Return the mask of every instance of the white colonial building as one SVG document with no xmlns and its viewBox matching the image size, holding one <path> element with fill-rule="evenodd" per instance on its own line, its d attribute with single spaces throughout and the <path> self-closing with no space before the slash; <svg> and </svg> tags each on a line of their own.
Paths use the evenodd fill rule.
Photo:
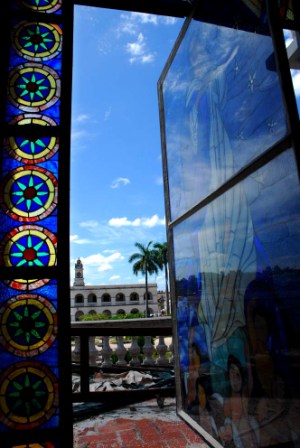
<svg viewBox="0 0 300 448">
<path fill-rule="evenodd" d="M 103 313 L 111 316 L 116 314 L 139 313 L 144 313 L 145 309 L 145 284 L 131 284 L 109 285 L 85 285 L 83 272 L 84 268 L 80 259 L 78 259 L 75 265 L 75 276 L 73 284 L 71 288 L 71 321 L 79 320 L 80 316 L 87 314 L 94 314 Z M 149 296 L 148 301 L 149 315 L 158 315 L 158 295 L 156 283 L 148 283 L 148 292 Z"/>
</svg>

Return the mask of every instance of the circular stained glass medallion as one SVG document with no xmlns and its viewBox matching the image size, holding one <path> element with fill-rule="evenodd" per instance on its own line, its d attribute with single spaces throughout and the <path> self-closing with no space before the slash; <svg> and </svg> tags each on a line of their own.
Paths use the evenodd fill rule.
<svg viewBox="0 0 300 448">
<path fill-rule="evenodd" d="M 19 125 L 24 126 L 28 125 L 35 126 L 55 126 L 58 124 L 53 119 L 45 115 L 37 114 L 21 114 L 23 115 L 18 115 L 13 118 L 9 123 L 11 125 Z"/>
<path fill-rule="evenodd" d="M 15 228 L 7 234 L 1 242 L 0 246 L 2 258 L 0 260 L 3 265 L 8 267 L 15 266 L 13 267 L 54 266 L 56 262 L 56 251 L 57 239 L 55 235 L 47 229 L 45 228 L 33 225 L 26 225 Z"/>
<path fill-rule="evenodd" d="M 19 221 L 34 222 L 45 218 L 52 213 L 57 204 L 57 180 L 53 174 L 41 167 L 27 166 L 21 166 L 9 173 L 6 177 L 3 183 L 2 193 L 0 196 L 0 201 L 6 213 L 11 217 Z"/>
<path fill-rule="evenodd" d="M 7 426 L 13 429 L 21 430 L 32 429 L 41 425 L 47 421 L 55 414 L 58 403 L 58 390 L 57 379 L 50 369 L 41 363 L 32 361 L 24 361 L 12 365 L 4 370 L 0 378 L 0 421 Z"/>
<path fill-rule="evenodd" d="M 50 159 L 57 151 L 59 146 L 57 137 L 10 137 L 5 140 L 5 147 L 11 157 L 15 159 L 24 163 L 32 163 L 37 164 Z"/>
<path fill-rule="evenodd" d="M 33 443 L 18 445 L 13 446 L 12 448 L 55 448 L 55 446 L 50 442 L 46 442 L 42 443 Z"/>
<path fill-rule="evenodd" d="M 12 41 L 18 54 L 31 61 L 43 61 L 51 59 L 57 56 L 61 50 L 62 44 L 62 32 L 59 26 L 55 24 L 51 24 L 36 22 L 23 22 L 14 29 Z"/>
<path fill-rule="evenodd" d="M 42 443 L 34 443 L 24 444 L 11 447 L 13 448 L 55 448 L 55 446 L 50 442 L 46 442 Z"/>
<path fill-rule="evenodd" d="M 42 287 L 50 282 L 50 279 L 14 279 L 10 280 L 3 280 L 4 284 L 15 290 L 20 291 L 33 291 L 37 289 Z"/>
<path fill-rule="evenodd" d="M 59 100 L 60 92 L 60 81 L 59 76 L 56 71 L 49 67 L 38 63 L 25 63 L 25 64 L 17 67 L 11 72 L 9 80 L 9 94 L 8 98 L 13 105 L 22 110 L 28 112 L 38 112 L 46 109 L 54 105 Z"/>
<path fill-rule="evenodd" d="M 0 318 L 1 330 L 0 341 L 4 348 L 17 356 L 21 356 L 25 357 L 36 356 L 45 351 L 53 344 L 57 334 L 57 319 L 56 310 L 52 304 L 42 296 L 31 294 L 23 294 L 12 298 L 5 302 L 0 310 Z"/>
<path fill-rule="evenodd" d="M 61 6 L 62 0 L 21 0 L 21 4 L 25 6 L 25 7 L 38 12 L 52 13 L 58 10 Z"/>
</svg>

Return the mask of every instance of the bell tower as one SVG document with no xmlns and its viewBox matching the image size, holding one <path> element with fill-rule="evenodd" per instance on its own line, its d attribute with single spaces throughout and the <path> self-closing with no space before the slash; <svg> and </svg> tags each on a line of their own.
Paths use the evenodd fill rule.
<svg viewBox="0 0 300 448">
<path fill-rule="evenodd" d="M 73 286 L 85 286 L 83 274 L 83 265 L 80 259 L 78 258 L 77 262 L 75 264 L 75 276 Z"/>
</svg>

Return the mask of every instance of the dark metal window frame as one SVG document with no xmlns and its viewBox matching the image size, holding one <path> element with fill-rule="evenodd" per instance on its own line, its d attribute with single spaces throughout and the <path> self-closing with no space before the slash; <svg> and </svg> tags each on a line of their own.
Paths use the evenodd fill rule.
<svg viewBox="0 0 300 448">
<path fill-rule="evenodd" d="M 286 110 L 288 133 L 286 137 L 264 151 L 261 155 L 249 163 L 210 194 L 174 220 L 171 219 L 171 210 L 167 159 L 166 138 L 164 124 L 164 115 L 162 85 L 183 37 L 192 19 L 202 20 L 201 16 L 197 15 L 197 8 L 186 21 L 176 42 L 158 82 L 158 91 L 160 110 L 161 142 L 162 148 L 163 172 L 167 228 L 170 274 L 170 282 L 172 302 L 172 312 L 174 347 L 175 359 L 176 381 L 177 412 L 195 431 L 199 432 L 199 426 L 183 409 L 179 373 L 180 369 L 179 362 L 179 354 L 177 324 L 176 318 L 177 314 L 175 268 L 173 245 L 173 232 L 176 226 L 186 220 L 197 212 L 228 191 L 251 174 L 267 164 L 279 155 L 292 148 L 294 152 L 298 174 L 300 180 L 300 120 L 295 95 L 285 43 L 283 31 L 285 28 L 290 29 L 290 24 L 285 21 L 280 20 L 277 7 L 277 3 L 272 0 L 266 0 L 268 23 L 274 47 L 274 54 Z M 293 4 L 295 16 L 294 30 L 300 33 L 300 4 L 295 0 Z M 207 440 L 212 446 L 221 446 L 210 436 Z M 212 22 L 203 17 L 204 22 Z"/>
<path fill-rule="evenodd" d="M 117 0 L 113 1 L 105 0 L 90 0 L 84 1 L 64 0 L 62 20 L 64 27 L 63 72 L 62 79 L 61 112 L 61 123 L 59 127 L 61 151 L 59 157 L 59 177 L 60 181 L 58 215 L 58 235 L 59 245 L 57 266 L 38 268 L 34 271 L 39 278 L 56 278 L 58 282 L 58 297 L 69 297 L 69 226 L 70 140 L 71 118 L 73 28 L 74 5 L 88 6 L 179 17 L 188 17 L 192 10 L 192 5 L 189 1 L 149 0 Z M 175 272 L 172 254 L 172 229 L 180 222 L 232 187 L 250 173 L 274 158 L 292 144 L 295 150 L 298 166 L 300 170 L 299 131 L 299 122 L 293 89 L 291 83 L 288 61 L 283 50 L 284 44 L 281 23 L 278 22 L 274 1 L 268 0 L 276 57 L 282 79 L 282 87 L 286 101 L 290 124 L 290 135 L 273 147 L 235 176 L 230 179 L 217 190 L 175 221 L 170 222 L 170 206 L 168 198 L 168 178 L 166 170 L 164 169 L 168 243 L 171 271 Z M 70 383 L 71 366 L 70 345 L 70 326 L 66 324 L 70 319 L 70 302 L 61 299 L 58 306 L 58 327 L 64 331 L 59 333 L 58 338 L 60 346 L 59 365 L 64 367 L 61 371 L 59 382 L 60 391 L 64 391 L 64 397 L 60 405 L 60 429 L 57 433 L 61 446 L 72 447 L 72 416 L 71 407 L 72 401 Z M 0 97 L 4 100 L 0 102 L 1 142 L 8 131 L 8 127 L 5 123 L 5 104 L 10 40 L 9 17 L 9 2 L 1 2 L 0 13 L 0 49 L 2 70 L 0 72 Z M 10 279 L 18 277 L 32 278 L 33 270 L 28 268 L 1 268 L 0 279 Z M 15 442 L 26 443 L 27 435 L 23 433 L 16 436 Z M 300 6 L 294 0 L 296 18 L 299 26 Z M 26 13 L 21 13 L 18 18 L 27 18 Z M 171 282 L 171 287 L 175 292 L 174 277 Z M 175 313 L 173 313 L 174 330 L 176 329 Z M 49 430 L 49 437 L 53 438 L 53 432 Z M 51 21 L 51 14 L 44 19 Z M 14 129 L 16 135 L 22 129 Z M 53 135 L 56 130 L 52 127 L 51 131 Z M 47 430 L 42 434 L 47 437 Z M 40 431 L 36 430 L 37 438 Z M 50 130 L 44 129 L 45 134 Z"/>
</svg>

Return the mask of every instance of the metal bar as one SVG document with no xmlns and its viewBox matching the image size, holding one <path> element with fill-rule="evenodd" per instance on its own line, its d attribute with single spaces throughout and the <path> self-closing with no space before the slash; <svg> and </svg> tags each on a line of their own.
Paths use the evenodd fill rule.
<svg viewBox="0 0 300 448">
<path fill-rule="evenodd" d="M 90 392 L 89 391 L 89 367 L 88 369 L 89 363 L 89 336 L 86 334 L 80 336 L 80 370 L 81 388 L 81 392 L 84 396 L 88 396 Z"/>
<path fill-rule="evenodd" d="M 267 9 L 269 20 L 269 24 L 274 46 L 274 50 L 282 92 L 285 100 L 286 112 L 291 133 L 292 144 L 293 144 L 299 176 L 300 176 L 300 142 L 299 115 L 292 80 L 289 63 L 286 50 L 283 32 L 279 16 L 277 4 L 272 0 L 267 0 Z"/>
<path fill-rule="evenodd" d="M 141 401 L 158 396 L 175 396 L 175 388 L 173 387 L 158 388 L 152 387 L 154 388 L 142 389 L 135 389 L 115 391 L 105 392 L 93 392 L 83 393 L 85 392 L 74 393 L 72 397 L 73 403 L 80 402 L 97 402 L 110 403 L 115 402 L 119 405 L 126 400 L 135 401 Z"/>
<path fill-rule="evenodd" d="M 189 209 L 189 210 L 173 221 L 169 223 L 169 227 L 173 228 L 188 218 L 211 202 L 232 188 L 237 184 L 243 180 L 263 166 L 268 163 L 279 155 L 283 152 L 292 147 L 293 142 L 291 136 L 288 136 L 283 139 L 270 148 L 251 162 L 246 166 L 239 171 L 233 176 L 225 182 L 212 193 Z"/>
</svg>

